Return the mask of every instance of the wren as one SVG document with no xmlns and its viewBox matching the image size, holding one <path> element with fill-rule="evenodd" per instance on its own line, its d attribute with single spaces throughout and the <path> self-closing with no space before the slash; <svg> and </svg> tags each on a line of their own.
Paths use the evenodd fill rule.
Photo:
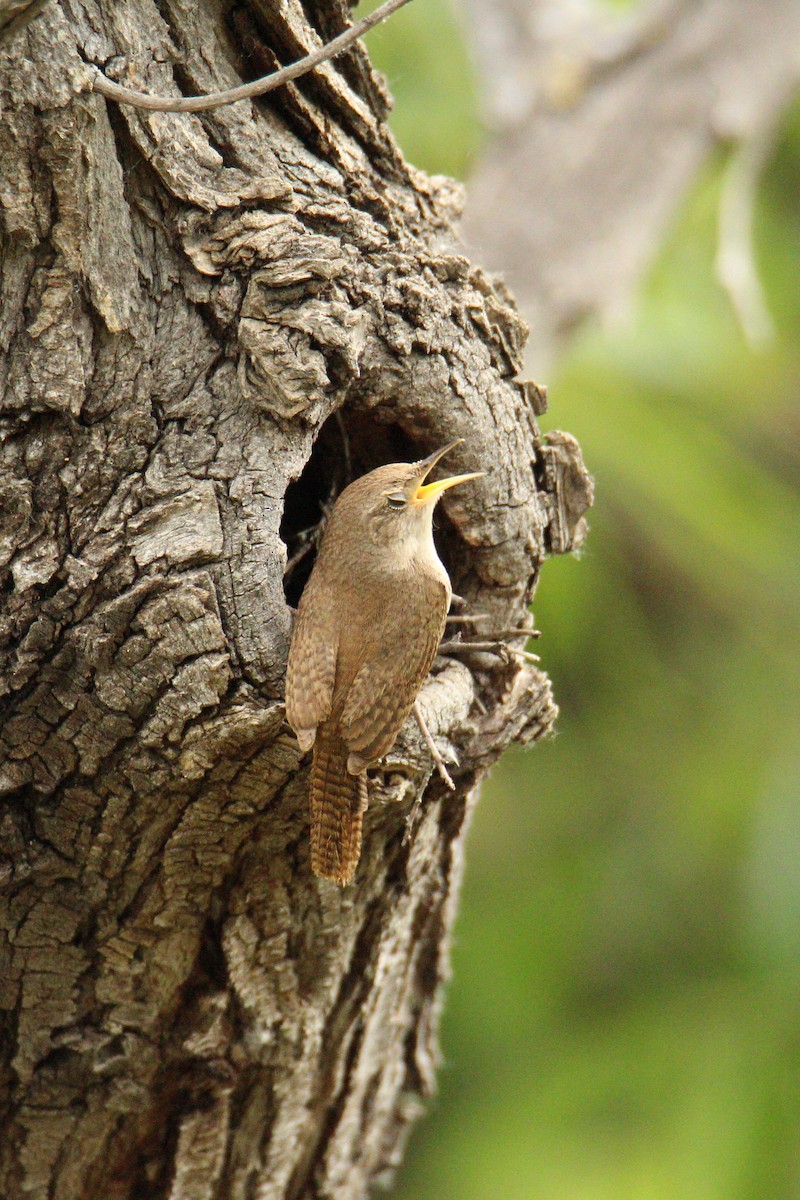
<svg viewBox="0 0 800 1200">
<path fill-rule="evenodd" d="M 286 715 L 303 752 L 313 748 L 310 787 L 311 867 L 314 874 L 342 885 L 350 883 L 361 855 L 362 821 L 368 798 L 366 771 L 391 749 L 431 667 L 445 627 L 451 596 L 450 580 L 434 546 L 432 524 L 434 507 L 445 489 L 479 477 L 483 472 L 458 475 L 426 484 L 425 480 L 437 462 L 460 442 L 460 438 L 418 462 L 386 464 L 353 481 L 339 496 L 330 514 L 312 572 L 300 599 L 291 639 L 286 682 Z"/>
</svg>

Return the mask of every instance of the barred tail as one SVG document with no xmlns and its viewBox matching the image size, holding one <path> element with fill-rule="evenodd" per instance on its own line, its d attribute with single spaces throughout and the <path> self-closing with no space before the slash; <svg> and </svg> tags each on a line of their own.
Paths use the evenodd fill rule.
<svg viewBox="0 0 800 1200">
<path fill-rule="evenodd" d="M 362 817 L 367 805 L 367 782 L 364 774 L 352 775 L 347 772 L 348 749 L 340 738 L 319 730 L 314 747 L 310 786 L 311 866 L 314 874 L 342 885 L 351 881 L 361 854 L 362 832 Z"/>
</svg>

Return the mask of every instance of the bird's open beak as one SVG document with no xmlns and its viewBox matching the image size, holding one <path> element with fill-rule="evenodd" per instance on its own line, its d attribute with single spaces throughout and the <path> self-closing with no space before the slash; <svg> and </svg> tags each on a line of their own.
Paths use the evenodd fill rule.
<svg viewBox="0 0 800 1200">
<path fill-rule="evenodd" d="M 458 475 L 434 482 L 425 484 L 424 480 L 439 460 L 456 446 L 462 443 L 464 439 L 458 438 L 432 454 L 418 464 L 420 471 L 418 478 L 419 482 L 417 489 L 412 498 L 414 503 L 423 504 L 436 500 L 446 490 L 458 484 L 483 476 L 486 472 L 480 472 Z"/>
</svg>

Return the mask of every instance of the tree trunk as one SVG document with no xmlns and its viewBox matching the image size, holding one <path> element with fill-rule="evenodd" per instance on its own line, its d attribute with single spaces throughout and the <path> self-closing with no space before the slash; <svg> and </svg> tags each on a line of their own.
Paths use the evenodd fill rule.
<svg viewBox="0 0 800 1200">
<path fill-rule="evenodd" d="M 0 48 L 2 455 L 0 462 L 0 781 L 2 1145 L 0 1195 L 64 1200 L 358 1197 L 397 1163 L 407 1125 L 434 1082 L 437 1019 L 468 815 L 478 779 L 510 741 L 541 737 L 556 715 L 547 679 L 535 666 L 486 656 L 440 658 L 421 696 L 434 734 L 458 751 L 457 794 L 445 793 L 412 726 L 371 780 L 364 852 L 354 886 L 341 890 L 310 875 L 306 805 L 308 765 L 284 721 L 282 696 L 291 614 L 310 562 L 306 530 L 349 476 L 463 436 L 463 468 L 484 466 L 486 479 L 443 500 L 439 542 L 456 591 L 500 628 L 523 622 L 544 554 L 573 545 L 590 492 L 575 444 L 565 434 L 542 445 L 535 421 L 542 393 L 516 381 L 526 331 L 507 294 L 461 256 L 452 228 L 461 197 L 450 181 L 427 179 L 404 163 L 384 122 L 388 100 L 360 45 L 263 101 L 239 103 L 201 116 L 152 113 L 109 103 L 87 89 L 87 61 L 129 86 L 169 95 L 217 91 L 296 59 L 346 26 L 343 0 L 245 0 L 241 3 L 65 0 L 51 4 Z"/>
</svg>

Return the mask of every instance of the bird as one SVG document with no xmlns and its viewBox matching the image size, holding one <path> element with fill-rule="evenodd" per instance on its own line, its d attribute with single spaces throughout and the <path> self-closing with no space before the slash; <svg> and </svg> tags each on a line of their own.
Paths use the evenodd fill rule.
<svg viewBox="0 0 800 1200">
<path fill-rule="evenodd" d="M 445 490 L 480 477 L 484 472 L 460 474 L 434 482 L 424 482 L 438 462 L 461 442 L 459 438 L 417 462 L 384 464 L 350 483 L 335 501 L 323 533 L 314 566 L 299 601 L 291 636 L 286 679 L 286 717 L 303 752 L 313 750 L 310 778 L 310 861 L 313 874 L 343 886 L 351 882 L 361 855 L 363 814 L 368 802 L 366 771 L 392 748 L 434 660 L 445 627 L 452 594 L 450 580 L 433 541 L 433 509 Z"/>
</svg>

